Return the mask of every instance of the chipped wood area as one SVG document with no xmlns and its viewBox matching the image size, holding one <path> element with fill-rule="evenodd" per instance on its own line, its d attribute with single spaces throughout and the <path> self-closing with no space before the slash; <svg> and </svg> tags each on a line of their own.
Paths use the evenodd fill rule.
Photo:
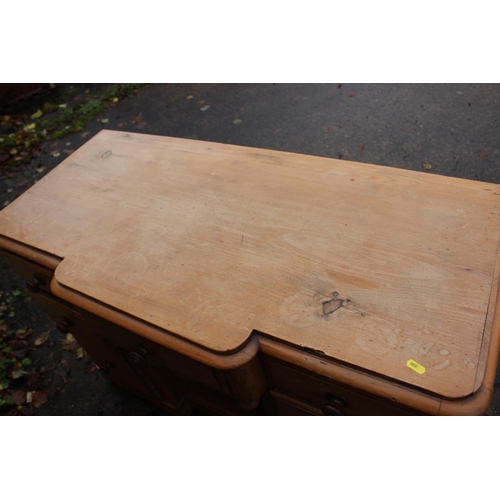
<svg viewBox="0 0 500 500">
<path fill-rule="evenodd" d="M 500 186 L 344 161 L 180 139 L 103 131 L 72 155 L 0 214 L 0 234 L 64 259 L 54 272 L 58 283 L 214 351 L 225 353 L 239 349 L 255 330 L 269 336 L 453 399 L 468 395 L 481 384 L 491 334 L 492 316 L 498 281 L 497 254 L 499 239 Z M 410 358 L 426 368 L 421 375 L 406 366 Z"/>
</svg>

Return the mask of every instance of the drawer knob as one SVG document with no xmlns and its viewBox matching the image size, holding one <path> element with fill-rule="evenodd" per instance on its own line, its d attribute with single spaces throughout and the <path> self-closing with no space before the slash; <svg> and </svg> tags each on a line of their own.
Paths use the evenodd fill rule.
<svg viewBox="0 0 500 500">
<path fill-rule="evenodd" d="M 57 330 L 64 334 L 70 333 L 69 332 L 69 327 L 71 326 L 71 322 L 66 318 L 63 318 L 63 321 L 59 323 L 56 324 L 56 326 Z"/>
<path fill-rule="evenodd" d="M 34 278 L 33 280 L 29 281 L 26 282 L 25 285 L 28 290 L 33 293 L 39 293 L 40 289 L 39 286 L 43 284 L 38 279 Z"/>
<path fill-rule="evenodd" d="M 145 358 L 140 354 L 136 352 L 132 351 L 130 353 L 129 351 L 129 356 L 133 363 L 134 363 L 138 365 L 146 363 L 145 362 Z"/>
<path fill-rule="evenodd" d="M 112 365 L 110 363 L 106 362 L 101 366 L 99 366 L 100 371 L 106 375 L 110 373 Z"/>
<path fill-rule="evenodd" d="M 332 406 L 329 405 L 324 407 L 321 410 L 324 416 L 342 416 L 346 414 L 339 408 Z"/>
<path fill-rule="evenodd" d="M 344 397 L 337 394 L 328 394 L 327 397 L 328 402 L 333 406 L 339 408 L 345 408 L 349 406 L 349 404 L 348 400 Z"/>
</svg>

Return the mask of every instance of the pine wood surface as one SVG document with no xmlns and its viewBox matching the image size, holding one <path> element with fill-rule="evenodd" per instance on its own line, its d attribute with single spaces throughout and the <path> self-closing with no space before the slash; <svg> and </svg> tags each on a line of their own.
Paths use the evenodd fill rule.
<svg viewBox="0 0 500 500">
<path fill-rule="evenodd" d="M 449 398 L 468 396 L 482 384 L 491 334 L 498 281 L 497 255 L 499 239 L 500 186 L 365 164 L 205 142 L 103 130 L 0 213 L 0 235 L 63 259 L 54 273 L 58 283 L 217 353 L 231 353 L 245 345 L 253 331 Z M 411 358 L 427 369 L 420 375 L 406 366 Z"/>
</svg>

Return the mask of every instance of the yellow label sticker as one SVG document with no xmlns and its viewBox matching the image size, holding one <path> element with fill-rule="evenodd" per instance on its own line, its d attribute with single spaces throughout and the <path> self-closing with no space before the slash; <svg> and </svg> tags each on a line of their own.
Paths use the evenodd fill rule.
<svg viewBox="0 0 500 500">
<path fill-rule="evenodd" d="M 424 367 L 415 361 L 411 359 L 407 361 L 406 366 L 413 370 L 419 374 L 422 375 L 426 371 L 425 367 Z"/>
</svg>

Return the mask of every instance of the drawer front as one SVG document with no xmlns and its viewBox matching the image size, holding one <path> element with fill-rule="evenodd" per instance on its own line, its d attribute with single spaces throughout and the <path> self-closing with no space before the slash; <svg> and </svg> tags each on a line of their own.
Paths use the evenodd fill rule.
<svg viewBox="0 0 500 500">
<path fill-rule="evenodd" d="M 411 415 L 416 414 L 390 404 L 318 376 L 314 374 L 293 368 L 271 358 L 267 358 L 267 365 L 272 385 L 274 389 L 305 403 L 315 406 L 322 414 L 334 416 L 339 415 L 379 415 L 383 416 L 400 415 Z"/>
<path fill-rule="evenodd" d="M 73 333 L 75 330 L 78 331 L 82 329 L 82 323 L 83 321 L 80 313 L 77 309 L 55 297 L 51 294 L 41 290 L 40 291 L 32 295 L 35 301 L 54 322 L 57 329 L 62 334 Z"/>
<path fill-rule="evenodd" d="M 50 283 L 53 276 L 53 271 L 23 258 L 8 252 L 2 251 L 1 254 L 16 273 L 25 283 L 26 288 L 33 293 L 37 293 L 40 291 L 45 291 L 50 293 Z"/>
<path fill-rule="evenodd" d="M 139 377 L 130 364 L 120 353 L 106 345 L 82 316 L 80 311 L 50 294 L 41 291 L 33 295 L 35 301 L 55 323 L 57 328 L 61 333 L 61 341 L 66 333 L 71 333 L 87 352 L 92 359 L 100 368 L 103 375 L 111 381 L 151 401 L 155 401 L 156 395 L 146 383 Z"/>
<path fill-rule="evenodd" d="M 323 414 L 315 408 L 304 404 L 301 402 L 282 394 L 272 391 L 270 393 L 274 401 L 273 402 L 276 414 L 280 416 L 318 416 Z"/>
<path fill-rule="evenodd" d="M 156 380 L 155 384 L 163 384 L 162 379 L 170 373 L 179 381 L 179 385 L 184 385 L 181 381 L 187 382 L 196 381 L 218 391 L 224 392 L 213 370 L 209 367 L 133 333 L 109 321 L 84 311 L 83 315 L 90 328 L 109 349 L 118 351 L 141 372 L 147 371 L 152 379 Z"/>
<path fill-rule="evenodd" d="M 307 410 L 302 407 L 280 399 L 276 399 L 276 403 L 278 415 L 283 416 L 317 416 L 317 414 Z"/>
</svg>

